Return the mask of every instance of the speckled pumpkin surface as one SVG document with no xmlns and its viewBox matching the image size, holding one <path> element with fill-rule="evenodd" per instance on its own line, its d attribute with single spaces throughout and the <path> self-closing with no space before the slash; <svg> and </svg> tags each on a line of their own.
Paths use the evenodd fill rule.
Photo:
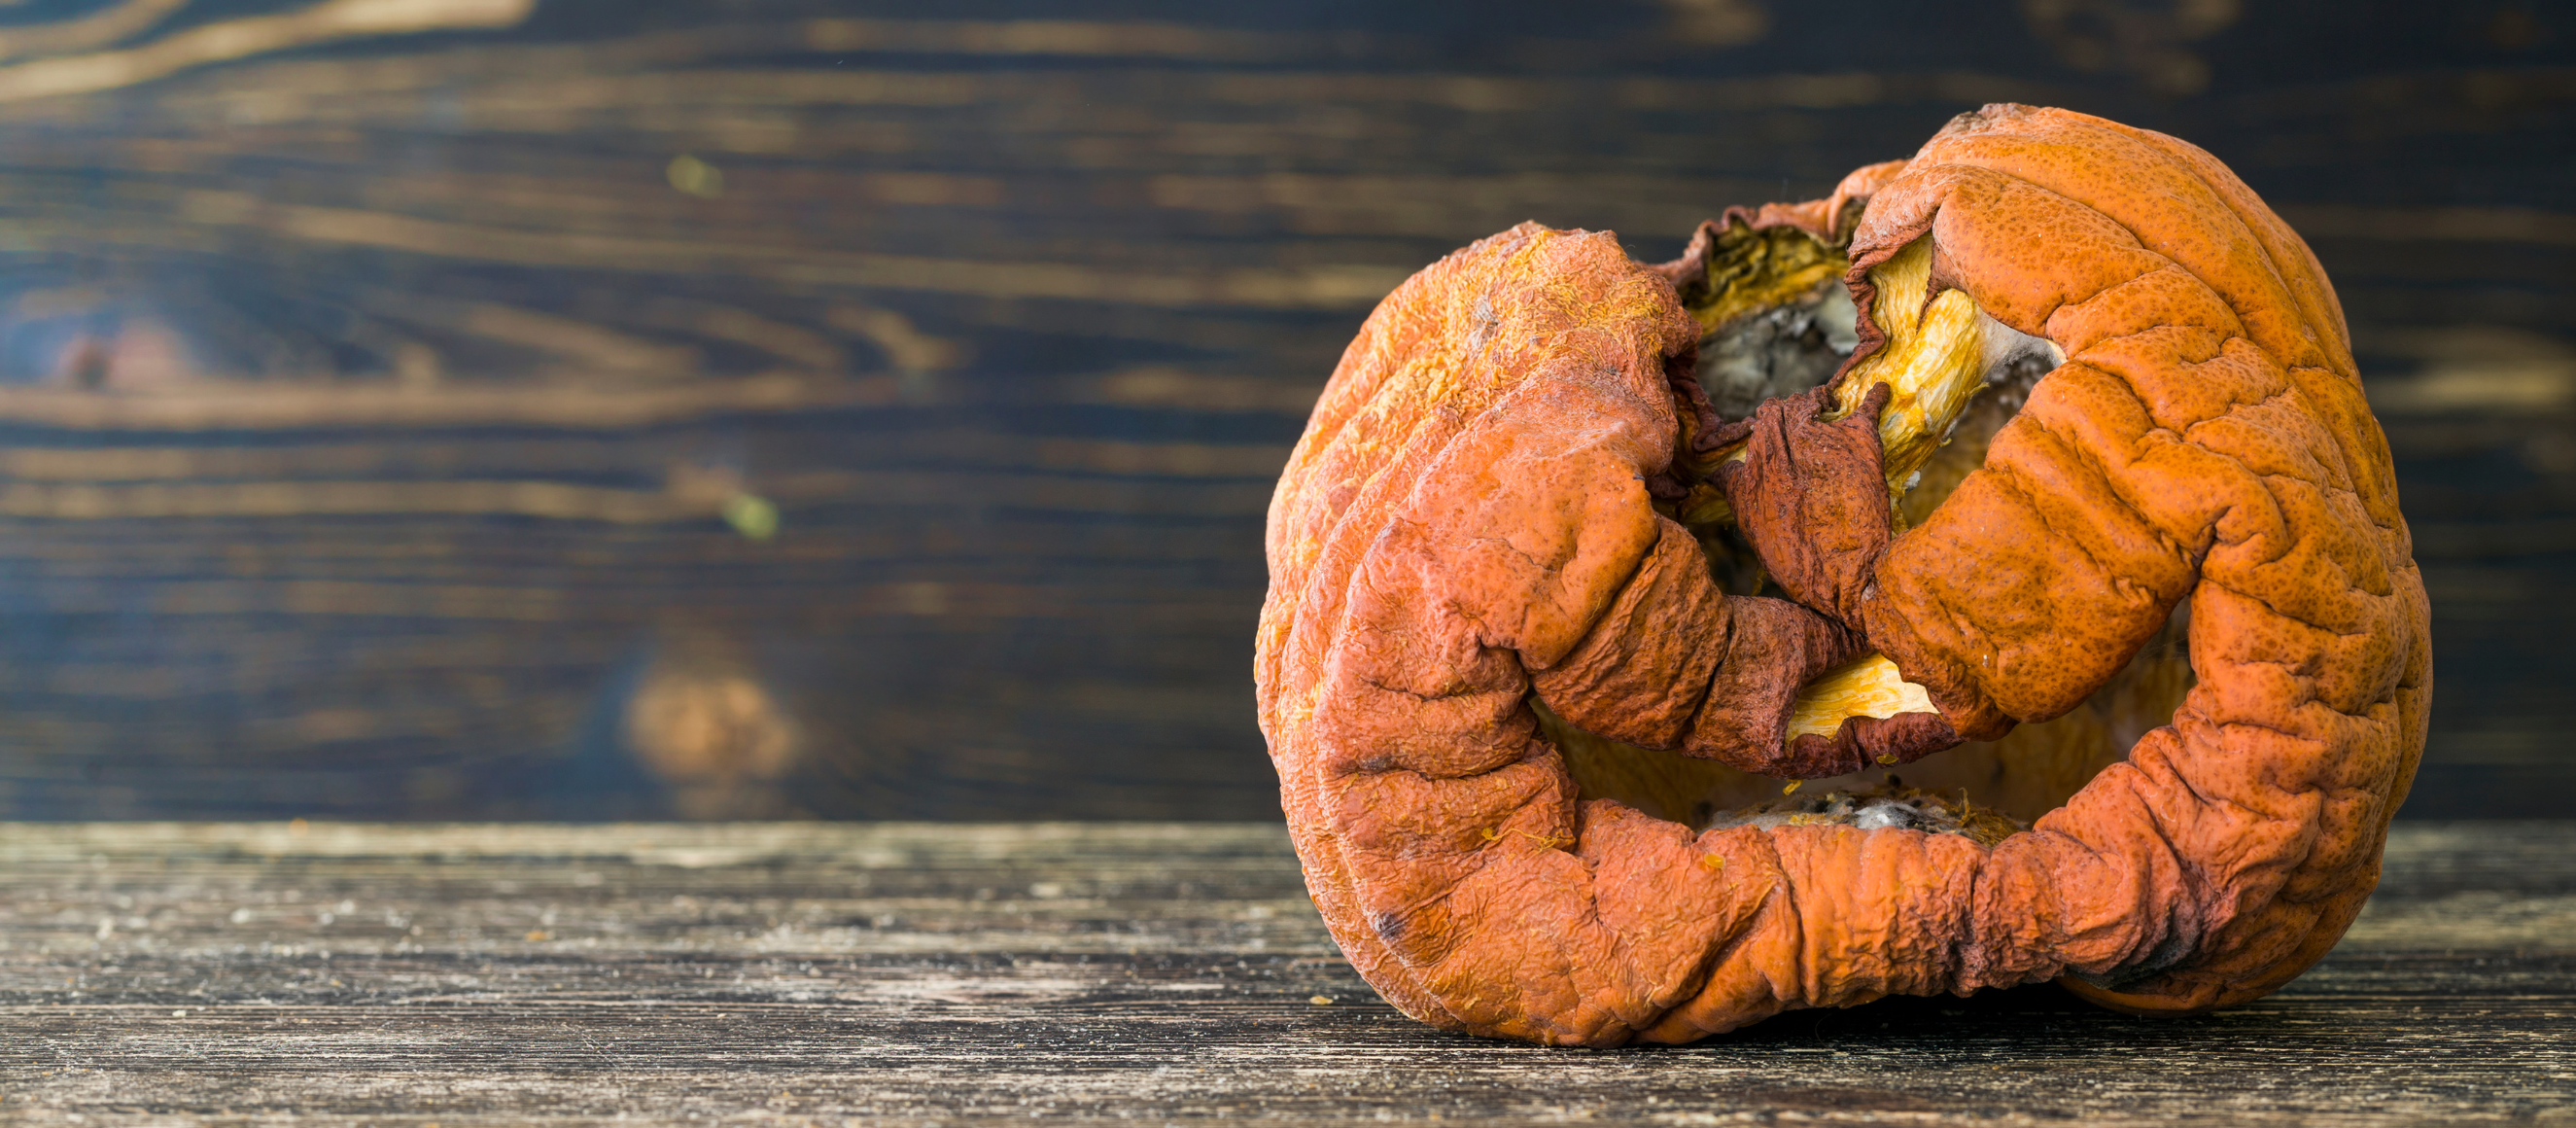
<svg viewBox="0 0 2576 1128">
<path fill-rule="evenodd" d="M 2422 750 L 2431 682 L 2426 607 L 2381 432 L 2365 404 L 2337 299 L 2306 246 L 2214 158 L 2176 139 L 2062 111 L 1993 105 L 1954 121 L 1908 162 L 1861 170 L 1831 200 L 1728 214 L 1675 264 L 1640 266 L 1607 234 L 1515 227 L 1432 264 L 1387 297 L 1346 352 L 1281 480 L 1266 529 L 1272 583 L 1256 646 L 1260 714 L 1311 893 L 1349 959 L 1396 1006 L 1442 1028 L 1556 1043 L 1686 1041 L 1784 1010 L 2060 979 L 2101 1003 L 2142 1012 L 2190 1012 L 2254 998 L 2295 977 L 2336 942 L 2375 883 L 2384 832 Z M 1828 328 L 1847 285 L 1855 341 L 1829 384 L 1730 419 L 1711 408 L 1701 356 L 1753 318 L 1769 343 Z M 1920 786 L 1953 763 L 1975 765 L 1964 791 Z"/>
</svg>

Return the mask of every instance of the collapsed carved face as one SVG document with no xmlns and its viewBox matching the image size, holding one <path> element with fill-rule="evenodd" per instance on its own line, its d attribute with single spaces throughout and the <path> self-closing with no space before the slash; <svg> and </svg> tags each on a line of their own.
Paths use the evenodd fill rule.
<svg viewBox="0 0 2576 1128">
<path fill-rule="evenodd" d="M 1396 1005 L 1441 1027 L 1551 1042 L 1683 1041 L 1787 1009 L 2058 979 L 2108 1005 L 2146 1013 L 2200 1010 L 2268 993 L 2324 954 L 2375 883 L 2379 845 L 2421 749 L 2430 683 L 2425 606 L 2380 432 L 2362 397 L 2339 306 L 2307 248 L 2214 158 L 2175 139 L 2061 111 L 1997 105 L 1956 120 L 1911 160 L 1859 170 L 1828 200 L 1730 212 L 1663 267 L 1631 263 L 1608 236 L 1521 226 L 1429 266 L 1382 303 L 1344 357 L 1281 481 L 1266 539 L 1273 581 L 1256 648 L 1262 720 L 1311 892 L 1346 955 Z"/>
<path fill-rule="evenodd" d="M 1998 322 L 1960 288 L 1932 286 L 1933 237 L 1921 235 L 1866 273 L 1881 346 L 1835 380 L 1860 343 L 1844 252 L 1858 208 L 1849 206 L 1843 228 L 1804 225 L 1794 208 L 1707 226 L 1682 260 L 1666 266 L 1686 310 L 1702 325 L 1695 374 L 1706 410 L 1683 401 L 1684 432 L 1714 433 L 1753 417 L 1762 402 L 1833 387 L 1820 416 L 1847 419 L 1877 384 L 1891 393 L 1876 427 L 1894 529 L 1921 525 L 1982 462 L 1997 433 L 2019 412 L 2040 379 L 2066 361 L 2057 344 Z M 2192 684 L 2185 603 L 2129 663 L 2073 710 L 1893 771 L 1895 755 L 1881 752 L 1869 769 L 1791 786 L 1711 760 L 1622 744 L 1566 723 L 1539 700 L 1534 707 L 1585 797 L 1610 798 L 1694 826 L 1899 825 L 1996 841 L 2056 807 L 2173 713 Z M 1719 586 L 1733 594 L 1787 597 L 1741 529 L 1714 472 L 1748 457 L 1744 443 L 1719 441 L 1695 451 L 1686 439 L 1668 476 L 1699 479 L 1688 491 L 1657 506 L 1699 538 Z M 1923 686 L 1907 681 L 1886 656 L 1870 652 L 1800 686 L 1783 738 L 1834 737 L 1848 718 L 1937 712 Z"/>
</svg>

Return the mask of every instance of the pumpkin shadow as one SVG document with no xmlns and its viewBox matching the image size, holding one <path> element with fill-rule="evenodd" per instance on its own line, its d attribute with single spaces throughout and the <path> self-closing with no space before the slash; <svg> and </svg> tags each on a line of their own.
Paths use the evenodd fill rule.
<svg viewBox="0 0 2576 1128">
<path fill-rule="evenodd" d="M 2144 1051 L 2176 1039 L 2206 1038 L 2214 1025 L 2236 1033 L 2246 1030 L 2243 1011 L 2195 1017 L 2136 1017 L 2105 1010 L 2050 982 L 2017 988 L 1983 991 L 1971 996 L 1893 996 L 1852 1008 L 1791 1011 L 1742 1029 L 1695 1042 L 1690 1048 L 1772 1051 L 1827 1048 L 1844 1051 L 1888 1050 L 1939 1057 L 1984 1059 L 1998 1054 L 2023 1059 L 2097 1055 L 2118 1051 Z"/>
</svg>

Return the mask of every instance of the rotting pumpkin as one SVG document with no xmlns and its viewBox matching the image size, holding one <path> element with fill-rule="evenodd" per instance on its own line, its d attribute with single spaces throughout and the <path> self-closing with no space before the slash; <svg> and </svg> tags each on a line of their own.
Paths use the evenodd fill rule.
<svg viewBox="0 0 2576 1128">
<path fill-rule="evenodd" d="M 1687 1041 L 1792 1009 L 2057 980 L 2100 1004 L 2137 1013 L 2202 1012 L 2274 991 L 2322 956 L 2359 912 L 2424 742 L 2431 681 L 2426 605 L 2382 434 L 2364 399 L 2337 299 L 2307 247 L 2219 161 L 2180 140 L 2060 110 L 1998 105 L 1958 117 L 1909 161 L 1860 169 L 1826 201 L 1731 211 L 1660 268 L 1632 263 L 1610 235 L 1521 226 L 1454 253 L 1398 287 L 1369 318 L 1326 387 L 1272 501 L 1266 540 L 1272 583 L 1256 642 L 1260 713 L 1309 888 L 1334 937 L 1365 978 L 1404 1012 L 1443 1028 L 1568 1045 Z M 1784 797 L 1777 779 L 1831 781 Z"/>
</svg>

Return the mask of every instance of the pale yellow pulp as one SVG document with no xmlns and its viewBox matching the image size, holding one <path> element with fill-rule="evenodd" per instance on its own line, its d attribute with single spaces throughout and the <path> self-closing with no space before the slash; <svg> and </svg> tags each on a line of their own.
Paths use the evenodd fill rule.
<svg viewBox="0 0 2576 1128">
<path fill-rule="evenodd" d="M 1923 685 L 1904 681 L 1893 662 L 1881 655 L 1873 654 L 1829 671 L 1803 687 L 1790 714 L 1786 735 L 1790 741 L 1807 734 L 1833 737 L 1846 718 L 1857 716 L 1884 718 L 1904 712 L 1930 712 L 1935 710 Z"/>
<path fill-rule="evenodd" d="M 1988 337 L 1995 325 L 1963 290 L 1950 289 L 1926 303 L 1931 257 L 1929 237 L 1918 240 L 1869 272 L 1878 290 L 1871 318 L 1885 334 L 1885 344 L 1848 374 L 1836 388 L 1834 417 L 1850 415 L 1876 384 L 1889 384 L 1893 395 L 1879 423 L 1885 473 L 1893 493 L 1902 493 L 1911 478 L 1940 446 L 1983 383 L 1989 360 Z"/>
</svg>

